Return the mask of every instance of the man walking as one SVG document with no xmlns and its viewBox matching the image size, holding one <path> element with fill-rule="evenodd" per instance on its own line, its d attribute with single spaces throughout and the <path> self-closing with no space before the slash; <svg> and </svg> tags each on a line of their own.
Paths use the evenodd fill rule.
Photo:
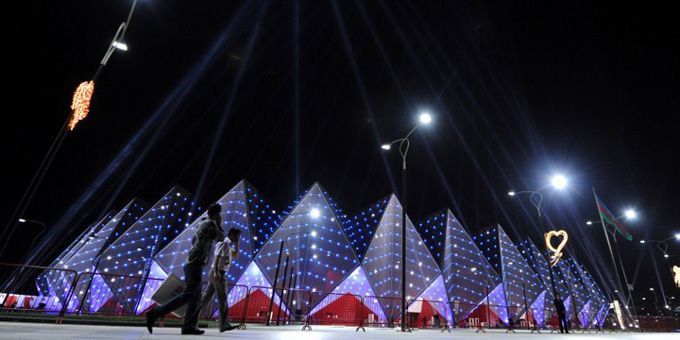
<svg viewBox="0 0 680 340">
<path fill-rule="evenodd" d="M 228 322 L 227 285 L 226 279 L 231 263 L 237 258 L 239 250 L 239 241 L 241 233 L 241 229 L 231 228 L 223 241 L 217 243 L 214 254 L 213 264 L 209 274 L 209 284 L 202 296 L 200 307 L 196 309 L 196 315 L 200 314 L 201 309 L 210 303 L 215 293 L 217 294 L 219 306 L 219 331 L 222 332 L 238 328 L 238 326 L 231 326 Z"/>
<path fill-rule="evenodd" d="M 198 313 L 196 313 L 201 293 L 201 287 L 202 271 L 207 261 L 213 241 L 223 238 L 220 213 L 222 207 L 218 204 L 213 204 L 208 209 L 206 218 L 201 221 L 192 240 L 192 246 L 186 263 L 183 268 L 185 276 L 186 285 L 183 292 L 164 304 L 157 306 L 146 313 L 146 325 L 149 333 L 153 333 L 153 325 L 158 318 L 186 304 L 187 308 L 185 314 L 181 334 L 201 335 L 205 332 L 197 328 L 198 318 Z"/>
<path fill-rule="evenodd" d="M 566 309 L 563 302 L 560 298 L 559 293 L 556 293 L 554 303 L 558 317 L 558 321 L 560 330 L 560 333 L 565 333 L 569 334 L 569 323 L 567 319 L 566 313 Z"/>
</svg>

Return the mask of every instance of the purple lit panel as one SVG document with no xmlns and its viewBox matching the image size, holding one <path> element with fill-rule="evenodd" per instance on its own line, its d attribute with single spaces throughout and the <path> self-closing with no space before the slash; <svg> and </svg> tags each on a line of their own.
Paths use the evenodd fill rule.
<svg viewBox="0 0 680 340">
<path fill-rule="evenodd" d="M 533 312 L 533 316 L 538 327 L 544 327 L 545 315 L 545 307 L 546 301 L 547 291 L 543 291 L 535 300 L 531 306 L 531 311 Z"/>
<path fill-rule="evenodd" d="M 152 266 L 154 255 L 179 234 L 188 224 L 187 220 L 194 209 L 193 201 L 188 193 L 180 187 L 175 187 L 165 195 L 102 253 L 97 271 L 103 274 L 106 282 L 125 310 L 131 314 L 135 312 L 145 290 L 148 276 Z M 150 286 L 155 285 L 152 279 Z"/>
<path fill-rule="evenodd" d="M 246 297 L 240 286 L 245 286 L 251 288 L 251 293 L 259 288 L 263 288 L 265 289 L 258 289 L 263 292 L 267 297 L 271 298 L 272 294 L 272 290 L 267 288 L 271 288 L 271 284 L 262 272 L 258 264 L 253 260 L 248 266 L 236 283 L 235 287 L 229 292 L 227 299 L 229 306 L 233 306 Z M 283 311 L 288 312 L 286 305 L 281 303 L 281 300 L 278 293 L 274 297 L 274 303 L 279 306 L 281 306 Z"/>
<path fill-rule="evenodd" d="M 310 313 L 312 315 L 324 308 L 339 298 L 340 298 L 342 294 L 349 294 L 363 296 L 375 296 L 375 294 L 362 267 L 359 266 L 337 287 L 331 292 L 332 294 L 327 296 L 312 309 Z M 372 304 L 371 309 L 378 317 L 381 320 L 386 320 L 385 314 L 378 304 Z"/>
<path fill-rule="evenodd" d="M 402 208 L 396 197 L 392 195 L 378 227 L 366 253 L 362 265 L 376 294 L 381 297 L 400 298 L 402 273 L 401 265 L 402 245 Z M 411 222 L 407 217 L 406 234 L 406 249 L 407 253 L 406 260 L 406 288 L 407 300 L 417 297 L 441 274 L 438 266 Z M 400 313 L 400 305 L 391 302 L 391 299 L 381 299 L 380 303 L 388 319 L 395 319 Z"/>
<path fill-rule="evenodd" d="M 421 300 L 428 301 L 438 312 L 441 315 L 447 320 L 449 324 L 453 324 L 453 315 L 451 311 L 447 296 L 446 288 L 444 282 L 443 278 L 440 274 L 432 283 L 415 301 Z"/>
<path fill-rule="evenodd" d="M 142 295 L 137 306 L 136 313 L 139 314 L 143 312 L 153 304 L 152 296 L 161 285 L 168 276 L 168 275 L 154 260 L 148 274 L 148 278 L 145 285 Z"/>
<path fill-rule="evenodd" d="M 257 255 L 256 260 L 265 275 L 270 281 L 274 281 L 276 272 L 280 246 L 280 242 L 284 240 L 284 249 L 278 281 L 280 285 L 283 280 L 285 257 L 289 256 L 289 267 L 293 267 L 297 277 L 298 287 L 314 293 L 318 291 L 327 292 L 331 291 L 350 274 L 353 269 L 357 267 L 359 263 L 338 220 L 335 207 L 318 184 L 314 184 L 303 198 L 286 218 L 280 227 Z M 313 294 L 312 305 L 318 303 L 314 299 L 322 297 L 318 294 Z"/>
</svg>

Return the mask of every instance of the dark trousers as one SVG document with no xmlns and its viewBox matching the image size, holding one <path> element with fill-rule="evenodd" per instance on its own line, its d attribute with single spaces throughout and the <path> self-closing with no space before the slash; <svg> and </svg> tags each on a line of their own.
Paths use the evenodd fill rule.
<svg viewBox="0 0 680 340">
<path fill-rule="evenodd" d="M 560 331 L 560 333 L 568 333 L 569 331 L 569 322 L 566 316 L 566 314 L 558 314 L 558 320 Z"/>
<path fill-rule="evenodd" d="M 219 321 L 219 326 L 226 326 L 228 321 L 227 285 L 225 271 L 221 271 L 222 275 L 218 278 L 211 277 L 208 285 L 202 296 L 200 306 L 196 310 L 196 318 L 200 313 L 200 311 L 212 301 L 214 295 L 217 294 L 219 309 L 218 309 L 220 318 Z M 214 310 L 210 310 L 211 316 Z"/>
<path fill-rule="evenodd" d="M 152 310 L 154 314 L 161 316 L 173 311 L 186 304 L 187 308 L 184 319 L 183 329 L 192 329 L 197 328 L 198 315 L 197 310 L 201 294 L 202 265 L 197 263 L 189 263 L 184 265 L 184 269 L 186 285 L 182 293 L 181 293 L 162 305 L 157 306 Z"/>
</svg>

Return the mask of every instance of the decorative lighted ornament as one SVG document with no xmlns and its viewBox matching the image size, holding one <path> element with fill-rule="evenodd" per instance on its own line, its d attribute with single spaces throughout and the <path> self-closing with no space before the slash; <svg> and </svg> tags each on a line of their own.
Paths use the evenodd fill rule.
<svg viewBox="0 0 680 340">
<path fill-rule="evenodd" d="M 77 124 L 82 120 L 88 116 L 90 104 L 94 89 L 94 81 L 87 81 L 79 84 L 79 85 L 75 91 L 73 96 L 71 108 L 72 110 L 72 115 L 68 124 L 69 130 L 74 130 Z"/>
<path fill-rule="evenodd" d="M 546 245 L 549 251 L 553 253 L 550 258 L 550 266 L 552 267 L 556 265 L 559 261 L 563 255 L 562 250 L 565 246 L 568 240 L 568 235 L 566 231 L 562 230 L 556 231 L 552 230 L 544 234 Z M 556 249 L 551 242 L 553 237 L 558 237 L 561 236 L 562 240 Z"/>
<path fill-rule="evenodd" d="M 674 274 L 674 282 L 677 287 L 680 288 L 680 267 L 674 265 L 672 269 L 672 270 Z"/>
</svg>

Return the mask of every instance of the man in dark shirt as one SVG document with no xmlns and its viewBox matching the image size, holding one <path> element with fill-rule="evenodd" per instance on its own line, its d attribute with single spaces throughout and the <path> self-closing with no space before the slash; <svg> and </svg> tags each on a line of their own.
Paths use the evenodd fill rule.
<svg viewBox="0 0 680 340">
<path fill-rule="evenodd" d="M 558 293 L 556 293 L 554 303 L 558 317 L 558 321 L 560 330 L 560 333 L 569 333 L 569 323 L 567 319 L 565 306 Z"/>
<path fill-rule="evenodd" d="M 196 313 L 201 296 L 201 289 L 202 271 L 207 262 L 212 244 L 215 240 L 219 240 L 223 238 L 223 233 L 221 229 L 221 206 L 218 204 L 212 204 L 207 211 L 207 218 L 200 221 L 192 241 L 192 247 L 189 253 L 187 261 L 183 268 L 185 276 L 186 285 L 183 292 L 164 304 L 157 306 L 146 313 L 146 325 L 151 334 L 153 331 L 153 325 L 158 318 L 186 304 L 187 308 L 185 314 L 181 334 L 187 334 L 200 335 L 205 332 L 197 328 L 198 318 L 198 313 Z"/>
</svg>

